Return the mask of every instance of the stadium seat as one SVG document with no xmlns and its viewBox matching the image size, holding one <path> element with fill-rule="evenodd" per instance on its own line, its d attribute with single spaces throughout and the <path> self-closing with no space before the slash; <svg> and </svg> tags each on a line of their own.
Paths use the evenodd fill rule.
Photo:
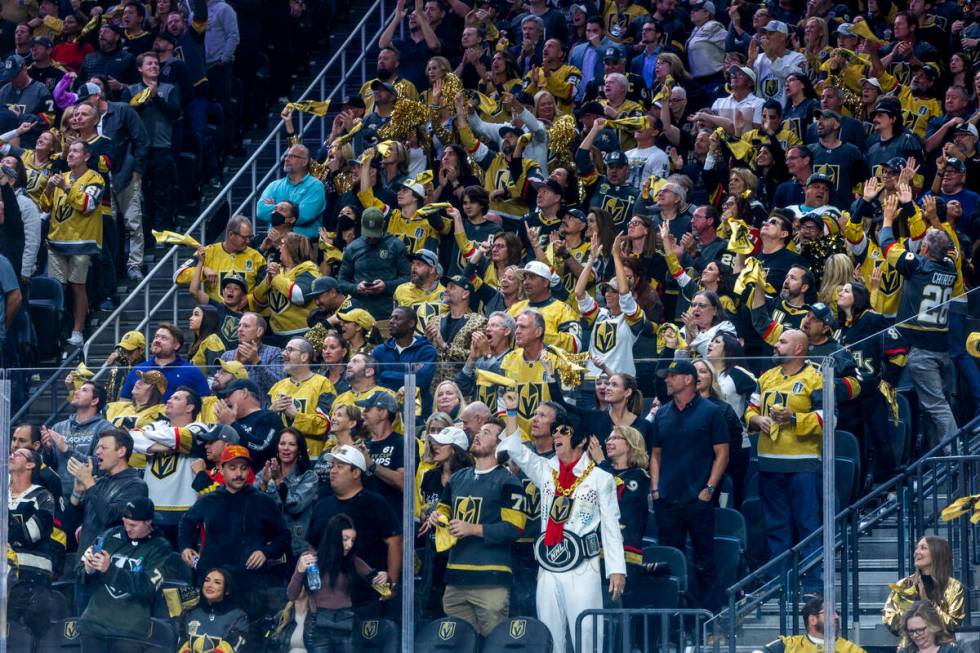
<svg viewBox="0 0 980 653">
<path fill-rule="evenodd" d="M 382 619 L 369 619 L 360 622 L 354 636 L 354 649 L 360 652 L 396 653 L 399 649 L 399 629 L 393 621 Z"/>
<path fill-rule="evenodd" d="M 72 613 L 71 603 L 66 594 L 52 587 L 50 594 L 50 621 L 55 622 L 74 616 Z"/>
<path fill-rule="evenodd" d="M 554 646 L 551 633 L 543 623 L 531 617 L 515 617 L 504 621 L 495 628 L 486 638 L 482 649 L 485 653 L 505 651 L 512 652 L 539 653 L 545 653 L 552 650 Z"/>
<path fill-rule="evenodd" d="M 681 607 L 680 597 L 681 593 L 680 585 L 676 577 L 654 577 L 642 575 L 638 575 L 635 580 L 636 586 L 635 594 L 638 607 L 656 609 L 672 609 Z"/>
<path fill-rule="evenodd" d="M 655 511 L 649 511 L 643 536 L 643 543 L 648 546 L 657 544 L 657 526 L 655 516 Z"/>
<path fill-rule="evenodd" d="M 680 592 L 685 596 L 689 590 L 689 577 L 687 563 L 687 559 L 684 552 L 672 547 L 656 546 L 645 547 L 643 551 L 643 563 L 664 562 L 670 566 L 671 572 L 671 577 L 677 580 Z"/>
<path fill-rule="evenodd" d="M 730 537 L 714 537 L 714 559 L 717 583 L 717 589 L 719 597 L 726 597 L 725 590 L 737 582 L 739 578 L 743 575 L 744 567 L 743 549 L 738 540 Z"/>
<path fill-rule="evenodd" d="M 759 488 L 758 490 L 759 480 L 758 471 L 755 471 L 746 475 L 744 496 L 743 501 L 752 498 L 759 498 Z"/>
<path fill-rule="evenodd" d="M 81 650 L 81 642 L 78 631 L 76 618 L 70 618 L 59 621 L 53 621 L 48 631 L 36 644 L 35 653 L 73 653 Z M 13 651 L 18 649 L 11 648 L 8 642 L 8 650 Z"/>
<path fill-rule="evenodd" d="M 734 483 L 731 477 L 726 474 L 724 474 L 720 483 L 717 494 L 718 500 L 718 505 L 726 509 L 733 501 L 734 487 Z"/>
<path fill-rule="evenodd" d="M 154 652 L 158 651 L 161 653 L 175 651 L 178 644 L 178 637 L 176 629 L 169 621 L 153 618 L 151 624 L 151 633 L 149 638 L 145 640 L 146 650 Z"/>
<path fill-rule="evenodd" d="M 747 526 L 747 545 L 746 555 L 748 563 L 751 569 L 755 569 L 767 562 L 769 557 L 766 536 L 766 525 L 760 497 L 757 496 L 744 500 L 740 511 L 745 518 Z"/>
<path fill-rule="evenodd" d="M 785 643 L 780 639 L 776 639 L 771 642 L 765 646 L 764 651 L 766 653 L 784 653 L 785 649 Z"/>
<path fill-rule="evenodd" d="M 742 552 L 746 550 L 748 544 L 748 540 L 746 520 L 742 513 L 736 510 L 727 508 L 715 508 L 715 537 L 719 536 L 733 538 L 740 542 Z"/>
<path fill-rule="evenodd" d="M 64 308 L 64 297 L 62 285 L 51 277 L 43 276 L 36 276 L 31 278 L 29 313 L 37 335 L 37 356 L 39 361 L 57 360 L 61 352 L 62 346 L 61 330 Z"/>
<path fill-rule="evenodd" d="M 837 496 L 837 504 L 836 509 L 838 512 L 849 505 L 854 499 L 856 493 L 855 488 L 857 481 L 857 471 L 858 467 L 856 462 L 849 458 L 845 458 L 835 457 L 835 484 Z"/>
<path fill-rule="evenodd" d="M 54 582 L 51 585 L 53 592 L 59 593 L 64 597 L 66 607 L 68 611 L 64 618 L 75 616 L 79 616 L 74 613 L 74 599 L 75 581 L 62 579 Z M 66 563 L 65 569 L 67 574 L 69 570 Z M 56 620 L 52 614 L 52 621 Z"/>
<path fill-rule="evenodd" d="M 835 431 L 835 457 L 849 459 L 855 462 L 855 487 L 852 493 L 852 498 L 856 499 L 860 490 L 860 485 L 863 479 L 862 472 L 862 463 L 860 445 L 856 437 L 851 432 L 840 430 Z"/>
<path fill-rule="evenodd" d="M 457 653 L 476 653 L 479 643 L 479 635 L 470 623 L 458 618 L 448 617 L 428 623 L 415 634 L 415 650 L 427 653 L 434 651 L 453 651 Z"/>
<path fill-rule="evenodd" d="M 29 652 L 33 650 L 34 646 L 34 639 L 30 630 L 24 625 L 18 622 L 8 622 L 7 645 L 7 650 L 11 652 Z"/>
</svg>

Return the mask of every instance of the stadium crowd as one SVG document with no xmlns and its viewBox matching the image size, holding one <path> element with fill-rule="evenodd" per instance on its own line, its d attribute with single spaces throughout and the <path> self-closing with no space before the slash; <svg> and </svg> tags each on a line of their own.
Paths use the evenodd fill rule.
<svg viewBox="0 0 980 653">
<path fill-rule="evenodd" d="M 81 366 L 65 379 L 73 414 L 57 424 L 17 426 L 11 458 L 12 515 L 24 525 L 15 544 L 25 621 L 39 637 L 51 619 L 42 607 L 53 577 L 73 581 L 71 603 L 86 651 L 138 650 L 163 597 L 186 651 L 223 641 L 229 650 L 348 651 L 359 620 L 399 617 L 403 576 L 412 574 L 418 623 L 446 614 L 466 620 L 484 637 L 510 615 L 535 616 L 549 628 L 558 653 L 583 609 L 647 604 L 640 579 L 679 571 L 643 560 L 644 537 L 692 554 L 693 603 L 716 612 L 725 599 L 714 548 L 716 506 L 762 505 L 763 563 L 794 546 L 821 525 L 820 476 L 825 408 L 856 441 L 857 487 L 868 490 L 980 412 L 977 273 L 980 83 L 974 63 L 980 31 L 979 3 L 873 0 L 863 3 L 607 1 L 602 5 L 418 0 L 412 9 L 399 0 L 378 44 L 377 77 L 343 101 L 326 141 L 313 147 L 296 135 L 296 112 L 314 109 L 288 103 L 280 115 L 291 143 L 282 160 L 282 177 L 264 187 L 255 217 L 233 216 L 220 241 L 201 245 L 174 278 L 197 302 L 184 327 L 162 322 L 149 343 L 139 331 L 124 334 L 102 377 Z M 927 539 L 884 613 L 889 629 L 929 652 L 920 623 L 956 628 L 956 593 L 948 547 Z M 38 200 L 74 234 L 49 238 L 48 271 L 62 281 L 83 266 L 53 247 L 101 227 L 101 192 L 84 137 L 67 145 L 67 175 L 52 175 Z M 85 135 L 107 103 L 85 77 L 74 115 Z M 122 92 L 132 106 L 143 95 L 161 118 L 146 131 L 166 133 L 167 99 L 145 81 Z M 405 460 L 405 415 L 414 413 L 417 459 Z M 416 538 L 417 565 L 402 569 L 404 537 Z M 415 524 L 400 519 L 406 488 L 414 494 Z M 832 371 L 834 406 L 824 406 L 824 365 Z M 899 423 L 911 425 L 914 441 L 904 446 Z M 405 396 L 406 374 L 414 374 L 416 395 Z M 810 574 L 803 588 L 820 589 L 819 574 Z M 164 59 L 142 54 L 141 70 Z"/>
</svg>

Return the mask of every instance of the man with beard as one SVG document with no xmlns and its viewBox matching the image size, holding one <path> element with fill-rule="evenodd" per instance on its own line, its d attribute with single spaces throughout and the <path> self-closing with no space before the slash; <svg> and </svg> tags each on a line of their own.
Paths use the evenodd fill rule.
<svg viewBox="0 0 980 653">
<path fill-rule="evenodd" d="M 397 305 L 413 309 L 417 316 L 416 334 L 423 334 L 430 318 L 437 317 L 445 307 L 442 301 L 442 294 L 446 290 L 440 281 L 443 270 L 436 253 L 431 250 L 423 249 L 409 256 L 411 263 L 411 272 L 410 281 L 396 287 L 394 298 Z"/>
<path fill-rule="evenodd" d="M 878 177 L 882 175 L 881 167 L 892 159 L 898 158 L 904 160 L 911 158 L 920 165 L 924 161 L 921 141 L 905 127 L 902 107 L 897 98 L 887 96 L 880 99 L 873 109 L 872 122 L 877 138 L 872 137 L 866 150 L 865 159 L 872 174 Z M 921 178 L 914 180 L 915 185 L 921 185 Z"/>
<path fill-rule="evenodd" d="M 867 124 L 845 114 L 843 89 L 827 85 L 820 92 L 820 107 L 823 112 L 834 112 L 841 116 L 840 125 L 838 132 L 840 140 L 848 144 L 852 144 L 862 150 L 867 137 Z M 804 141 L 808 146 L 817 142 L 819 137 L 818 128 L 820 121 L 816 120 L 804 129 Z M 880 88 L 867 84 L 868 88 L 875 89 L 880 93 Z M 875 101 L 871 101 L 872 107 Z"/>
<path fill-rule="evenodd" d="M 398 0 L 391 20 L 379 38 L 378 45 L 382 50 L 395 49 L 405 64 L 401 71 L 402 76 L 416 88 L 427 86 L 425 67 L 430 58 L 441 51 L 442 44 L 430 24 L 421 0 L 416 0 L 414 11 L 407 12 L 405 0 Z M 381 57 L 379 53 L 378 79 L 393 85 L 393 77 L 398 67 L 393 70 L 386 66 L 384 72 L 381 68 Z M 407 14 L 409 37 L 396 39 L 395 35 Z"/>
<path fill-rule="evenodd" d="M 177 11 L 167 15 L 165 30 L 175 39 L 174 55 L 186 64 L 195 91 L 194 95 L 197 106 L 191 113 L 203 113 L 206 119 L 208 87 L 204 39 L 208 24 L 208 12 L 205 0 L 191 0 L 190 4 L 192 12 L 190 25 L 182 12 Z M 201 116 L 197 116 L 192 122 L 197 122 Z"/>
<path fill-rule="evenodd" d="M 351 296 L 355 307 L 367 310 L 375 320 L 383 320 L 391 313 L 394 289 L 410 278 L 410 266 L 405 245 L 401 239 L 385 231 L 385 217 L 379 209 L 367 208 L 361 216 L 361 235 L 345 248 L 337 277 L 341 291 Z"/>
<path fill-rule="evenodd" d="M 432 401 L 430 387 L 435 371 L 438 355 L 433 345 L 423 336 L 416 335 L 417 315 L 412 309 L 404 307 L 394 307 L 389 322 L 390 338 L 373 350 L 372 355 L 380 367 L 378 380 L 381 385 L 393 391 L 397 391 L 403 386 L 405 374 L 410 371 L 416 375 L 416 386 L 421 398 L 422 406 L 430 406 Z"/>
<path fill-rule="evenodd" d="M 392 391 L 382 386 L 376 384 L 377 372 L 377 363 L 373 357 L 367 354 L 360 353 L 354 355 L 347 364 L 345 371 L 345 379 L 350 386 L 349 390 L 338 395 L 332 406 L 334 410 L 339 406 L 348 405 L 352 406 L 372 396 L 380 390 L 394 395 Z"/>
<path fill-rule="evenodd" d="M 508 616 L 510 586 L 513 580 L 511 545 L 523 531 L 527 519 L 523 511 L 523 491 L 517 479 L 497 462 L 496 451 L 504 424 L 498 417 L 490 422 L 484 424 L 474 436 L 469 450 L 473 457 L 474 465 L 463 469 L 453 475 L 444 489 L 438 504 L 424 523 L 420 533 L 438 527 L 440 516 L 448 520 L 448 530 L 456 540 L 449 553 L 443 607 L 447 615 L 460 618 L 471 624 L 484 637 Z"/>
<path fill-rule="evenodd" d="M 137 379 L 137 371 L 160 371 L 166 379 L 168 389 L 164 391 L 163 398 L 165 402 L 177 387 L 185 385 L 201 396 L 211 394 L 206 379 L 197 366 L 180 357 L 178 353 L 184 345 L 184 335 L 180 327 L 167 323 L 161 323 L 157 328 L 150 346 L 151 358 L 135 366 L 128 374 L 120 396 L 127 399 L 132 396 L 132 389 Z"/>
<path fill-rule="evenodd" d="M 313 346 L 303 338 L 294 338 L 287 343 L 282 352 L 283 369 L 287 376 L 269 389 L 270 409 L 282 416 L 283 426 L 296 429 L 306 437 L 310 458 L 318 457 L 325 441 L 328 424 L 328 416 L 337 391 L 329 379 L 312 371 L 311 366 L 314 355 Z"/>
<path fill-rule="evenodd" d="M 770 559 L 780 555 L 820 527 L 819 474 L 821 465 L 823 409 L 822 402 L 822 377 L 818 367 L 806 361 L 808 337 L 799 330 L 785 330 L 775 344 L 773 361 L 777 364 L 759 378 L 757 390 L 750 399 L 744 416 L 750 430 L 759 431 L 759 489 L 767 531 L 767 543 Z M 819 582 L 819 573 L 803 576 L 804 588 L 815 588 Z M 818 548 L 817 540 L 812 540 L 801 555 L 808 555 Z"/>
<path fill-rule="evenodd" d="M 514 125 L 506 124 L 499 128 L 500 144 L 500 151 L 495 153 L 484 144 L 476 139 L 467 119 L 473 108 L 467 105 L 463 93 L 458 93 L 455 99 L 456 125 L 463 145 L 485 172 L 485 188 L 489 194 L 490 208 L 504 218 L 517 219 L 528 211 L 528 199 L 533 196 L 532 182 L 543 177 L 539 163 L 523 157 L 517 150 L 519 137 L 523 134 Z"/>
<path fill-rule="evenodd" d="M 931 63 L 913 65 L 910 84 L 901 84 L 897 78 L 887 73 L 882 62 L 877 56 L 877 51 L 873 46 L 870 50 L 871 56 L 871 74 L 878 78 L 884 92 L 894 94 L 900 102 L 906 127 L 921 139 L 925 139 L 929 121 L 943 114 L 940 103 L 932 94 L 932 89 L 941 76 L 938 65 Z"/>
<path fill-rule="evenodd" d="M 28 67 L 28 71 L 31 78 L 40 82 L 48 88 L 49 93 L 53 93 L 55 87 L 67 71 L 64 67 L 52 60 L 51 55 L 53 45 L 51 39 L 45 36 L 32 38 L 31 53 L 32 62 Z"/>
<path fill-rule="evenodd" d="M 293 231 L 307 238 L 317 238 L 321 216 L 326 206 L 323 182 L 310 174 L 310 153 L 306 145 L 296 144 L 288 149 L 283 160 L 284 178 L 271 182 L 263 191 L 256 212 L 256 219 L 269 225 L 278 202 L 289 201 L 300 207 Z"/>
<path fill-rule="evenodd" d="M 274 457 L 277 453 L 274 440 L 277 432 L 282 429 L 282 420 L 279 414 L 269 410 L 262 409 L 261 401 L 264 396 L 252 380 L 234 380 L 222 391 L 222 399 L 216 405 L 216 413 L 219 423 L 231 426 L 238 435 L 240 444 L 248 449 L 251 455 L 253 471 L 262 469 L 266 461 Z"/>
<path fill-rule="evenodd" d="M 238 361 L 230 361 L 218 360 L 219 368 L 214 373 L 210 387 L 213 394 L 202 398 L 202 401 L 198 418 L 203 424 L 212 425 L 219 423 L 217 412 L 219 410 L 218 403 L 223 401 L 221 397 L 229 385 L 236 380 L 244 380 L 248 378 L 248 370 Z M 227 410 L 227 403 L 222 408 Z"/>
<path fill-rule="evenodd" d="M 850 142 L 842 142 L 841 135 L 842 116 L 838 112 L 824 109 L 816 114 L 817 131 L 819 142 L 810 146 L 813 155 L 812 164 L 815 171 L 828 176 L 834 184 L 829 203 L 841 210 L 849 209 L 854 197 L 854 186 L 862 180 L 868 178 L 868 170 L 861 151 L 858 146 Z"/>
<path fill-rule="evenodd" d="M 756 287 L 751 304 L 752 323 L 756 330 L 767 343 L 774 346 L 785 329 L 799 329 L 807 314 L 806 295 L 814 286 L 813 275 L 801 265 L 795 265 L 787 272 L 778 298 L 767 299 L 762 289 Z"/>
<path fill-rule="evenodd" d="M 359 90 L 359 94 L 364 103 L 365 114 L 373 111 L 375 99 L 373 84 L 375 80 L 391 86 L 395 89 L 397 96 L 414 100 L 418 98 L 418 91 L 413 83 L 399 75 L 402 53 L 393 46 L 381 47 L 377 57 L 376 72 L 376 78 L 365 82 Z"/>
<path fill-rule="evenodd" d="M 112 96 L 118 98 L 120 93 L 126 85 L 135 81 L 136 75 L 135 56 L 120 48 L 120 41 L 123 28 L 107 22 L 100 29 L 98 33 L 98 47 L 96 51 L 86 56 L 78 77 L 83 80 L 88 80 L 95 76 L 106 76 Z"/>
<path fill-rule="evenodd" d="M 802 266 L 806 264 L 801 255 L 786 248 L 793 236 L 793 228 L 792 221 L 783 211 L 775 210 L 768 219 L 764 221 L 760 229 L 761 251 L 756 257 L 761 264 L 766 275 L 768 283 L 775 288 L 781 288 L 789 269 L 795 266 Z"/>
</svg>

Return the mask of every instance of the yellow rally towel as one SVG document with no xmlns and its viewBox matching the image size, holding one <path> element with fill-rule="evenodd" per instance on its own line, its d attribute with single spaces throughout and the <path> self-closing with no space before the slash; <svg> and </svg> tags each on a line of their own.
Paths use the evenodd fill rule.
<svg viewBox="0 0 980 653">
<path fill-rule="evenodd" d="M 860 37 L 877 44 L 884 44 L 883 40 L 879 38 L 872 31 L 864 20 L 854 22 L 850 29 L 855 34 Z"/>
<path fill-rule="evenodd" d="M 516 381 L 508 377 L 485 370 L 478 369 L 476 373 L 476 382 L 479 387 L 486 387 L 496 385 L 512 388 L 518 385 Z"/>
<path fill-rule="evenodd" d="M 424 170 L 415 176 L 415 181 L 424 186 L 427 184 L 432 183 L 434 179 L 434 176 L 432 170 Z"/>
<path fill-rule="evenodd" d="M 152 92 L 152 91 L 148 86 L 131 98 L 129 102 L 130 106 L 136 107 L 140 106 L 148 101 Z"/>
<path fill-rule="evenodd" d="M 151 232 L 158 244 L 163 244 L 182 245 L 195 248 L 199 247 L 200 243 L 190 236 L 167 230 L 162 231 L 152 230 Z"/>
<path fill-rule="evenodd" d="M 449 523 L 448 517 L 440 511 L 437 515 L 438 523 L 436 527 L 435 538 L 435 544 L 437 552 L 443 552 L 448 550 L 456 544 L 457 538 L 451 534 L 448 527 Z"/>
<path fill-rule="evenodd" d="M 629 117 L 607 120 L 606 125 L 612 128 L 619 128 L 633 130 L 639 130 L 647 128 L 651 125 L 648 116 L 629 116 Z"/>
<path fill-rule="evenodd" d="M 891 421 L 897 426 L 899 422 L 899 410 L 897 402 L 897 391 L 892 385 L 887 382 L 882 381 L 879 386 L 879 390 L 886 400 L 890 410 Z"/>
<path fill-rule="evenodd" d="M 478 109 L 483 115 L 490 116 L 496 114 L 498 110 L 498 105 L 497 101 L 477 91 L 475 94 L 478 100 Z"/>
<path fill-rule="evenodd" d="M 450 203 L 444 202 L 435 202 L 419 208 L 416 212 L 417 214 L 425 216 L 437 213 L 442 210 L 453 207 Z"/>
<path fill-rule="evenodd" d="M 749 159 L 753 149 L 751 144 L 736 138 L 730 138 L 724 128 L 719 127 L 714 131 L 720 137 L 721 141 L 727 145 L 734 158 L 741 160 L 745 160 Z"/>
<path fill-rule="evenodd" d="M 729 220 L 728 224 L 732 230 L 729 239 L 728 249 L 738 254 L 751 254 L 754 250 L 754 244 L 752 241 L 750 227 L 742 220 Z"/>
<path fill-rule="evenodd" d="M 975 524 L 980 523 L 980 494 L 958 498 L 941 511 L 941 518 L 945 521 L 951 521 L 967 514 L 973 511 L 970 521 Z"/>
<path fill-rule="evenodd" d="M 672 330 L 676 333 L 678 341 L 677 349 L 687 349 L 687 344 L 683 336 L 683 330 L 676 325 L 668 322 L 665 322 L 657 327 L 656 345 L 658 353 L 664 350 L 666 346 L 665 337 L 667 331 Z"/>
<path fill-rule="evenodd" d="M 775 292 L 774 288 L 767 282 L 764 271 L 756 258 L 750 257 L 745 262 L 745 267 L 739 275 L 736 281 L 734 291 L 736 295 L 740 295 L 745 291 L 749 284 L 754 283 L 758 286 L 764 289 L 766 293 L 771 294 Z"/>
<path fill-rule="evenodd" d="M 322 117 L 326 115 L 330 105 L 330 100 L 322 100 L 320 101 L 312 100 L 307 101 L 293 102 L 288 103 L 288 106 L 295 110 L 306 113 Z"/>
</svg>

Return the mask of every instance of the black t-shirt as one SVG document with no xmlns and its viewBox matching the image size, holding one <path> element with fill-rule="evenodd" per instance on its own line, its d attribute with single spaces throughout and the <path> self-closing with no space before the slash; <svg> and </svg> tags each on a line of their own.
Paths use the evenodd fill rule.
<svg viewBox="0 0 980 653">
<path fill-rule="evenodd" d="M 774 288 L 777 293 L 781 290 L 783 284 L 786 276 L 791 267 L 798 265 L 809 268 L 804 258 L 796 253 L 784 247 L 770 254 L 760 253 L 756 256 L 766 273 L 768 283 Z"/>
<path fill-rule="evenodd" d="M 267 461 L 276 455 L 274 441 L 276 432 L 283 428 L 282 419 L 278 414 L 268 410 L 258 410 L 230 424 L 236 431 L 241 439 L 240 444 L 248 449 L 252 457 L 252 468 L 254 472 L 259 472 Z"/>
<path fill-rule="evenodd" d="M 404 440 L 400 435 L 391 434 L 379 442 L 369 439 L 365 443 L 374 462 L 380 467 L 396 470 L 404 468 Z M 401 515 L 402 510 L 403 492 L 380 479 L 376 475 L 366 476 L 364 482 L 365 488 L 382 495 L 388 502 L 395 514 Z"/>
<path fill-rule="evenodd" d="M 391 509 L 387 501 L 377 493 L 365 489 L 349 499 L 340 499 L 333 495 L 321 499 L 314 506 L 307 540 L 314 548 L 318 548 L 330 519 L 339 514 L 345 514 L 351 519 L 357 532 L 354 553 L 359 556 L 374 569 L 387 570 L 387 546 L 384 540 L 401 533 L 400 519 Z"/>
</svg>

